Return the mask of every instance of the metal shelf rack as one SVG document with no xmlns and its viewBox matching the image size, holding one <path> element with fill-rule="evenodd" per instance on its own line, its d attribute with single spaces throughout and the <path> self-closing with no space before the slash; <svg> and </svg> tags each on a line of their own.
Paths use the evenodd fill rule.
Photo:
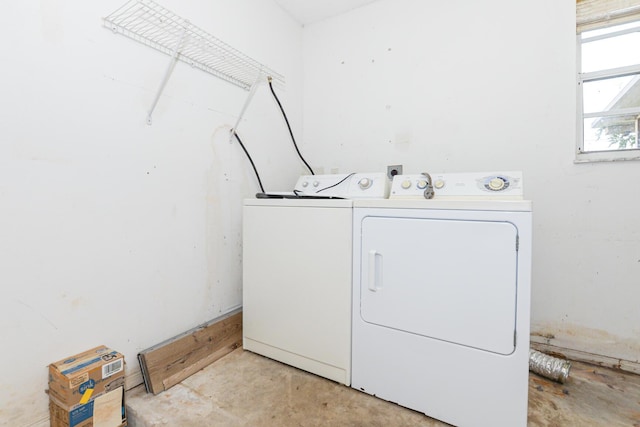
<svg viewBox="0 0 640 427">
<path fill-rule="evenodd" d="M 104 18 L 104 26 L 118 33 L 151 47 L 172 57 L 147 118 L 150 125 L 152 113 L 177 61 L 179 60 L 248 91 L 249 95 L 234 129 L 240 121 L 258 85 L 264 82 L 270 77 L 275 85 L 282 87 L 285 82 L 285 77 L 225 43 L 219 39 L 151 0 L 129 0 L 123 6 Z"/>
</svg>

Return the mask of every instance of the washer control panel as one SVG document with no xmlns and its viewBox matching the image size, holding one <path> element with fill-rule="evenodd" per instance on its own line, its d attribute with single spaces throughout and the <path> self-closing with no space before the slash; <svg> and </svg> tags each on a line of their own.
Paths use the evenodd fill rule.
<svg viewBox="0 0 640 427">
<path fill-rule="evenodd" d="M 523 196 L 522 172 L 516 171 L 508 172 L 478 173 L 450 173 L 446 174 L 436 173 L 430 174 L 434 199 L 496 199 L 521 200 Z M 414 175 L 395 175 L 388 198 L 413 199 L 427 198 L 425 191 L 429 184 L 428 175 L 424 174 Z"/>
<path fill-rule="evenodd" d="M 373 198 L 387 198 L 389 194 L 389 181 L 385 173 L 354 173 L 350 174 L 307 175 L 300 176 L 295 186 L 295 193 L 299 195 L 310 196 L 319 196 L 334 197 L 350 199 Z"/>
</svg>

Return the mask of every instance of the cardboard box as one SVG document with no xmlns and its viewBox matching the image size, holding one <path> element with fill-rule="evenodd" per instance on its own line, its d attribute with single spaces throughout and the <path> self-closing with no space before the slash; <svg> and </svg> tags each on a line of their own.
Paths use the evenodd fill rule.
<svg viewBox="0 0 640 427">
<path fill-rule="evenodd" d="M 124 400 L 124 356 L 116 351 L 104 346 L 100 346 L 49 365 L 49 374 L 50 418 L 52 427 L 122 427 L 127 425 Z"/>
</svg>

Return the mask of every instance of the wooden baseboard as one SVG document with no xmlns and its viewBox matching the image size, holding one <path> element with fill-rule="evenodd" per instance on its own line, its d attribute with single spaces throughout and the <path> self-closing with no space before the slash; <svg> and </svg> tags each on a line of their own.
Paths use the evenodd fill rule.
<svg viewBox="0 0 640 427">
<path fill-rule="evenodd" d="M 611 368 L 618 369 L 636 374 L 640 374 L 640 363 L 581 351 L 548 344 L 546 339 L 542 337 L 531 336 L 531 348 L 552 355 L 558 355 L 570 360 L 573 360 Z"/>
<path fill-rule="evenodd" d="M 238 309 L 154 346 L 139 353 L 138 357 L 142 374 L 147 392 L 157 394 L 177 384 L 242 345 L 242 311 Z"/>
</svg>

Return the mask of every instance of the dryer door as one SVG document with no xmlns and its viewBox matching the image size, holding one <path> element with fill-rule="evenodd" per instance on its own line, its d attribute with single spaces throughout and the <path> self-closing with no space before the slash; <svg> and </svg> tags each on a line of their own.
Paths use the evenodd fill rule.
<svg viewBox="0 0 640 427">
<path fill-rule="evenodd" d="M 517 228 L 509 222 L 380 217 L 365 217 L 362 222 L 361 285 L 360 315 L 365 322 L 422 336 L 505 355 L 513 353 L 515 347 L 515 333 L 517 278 Z"/>
</svg>

